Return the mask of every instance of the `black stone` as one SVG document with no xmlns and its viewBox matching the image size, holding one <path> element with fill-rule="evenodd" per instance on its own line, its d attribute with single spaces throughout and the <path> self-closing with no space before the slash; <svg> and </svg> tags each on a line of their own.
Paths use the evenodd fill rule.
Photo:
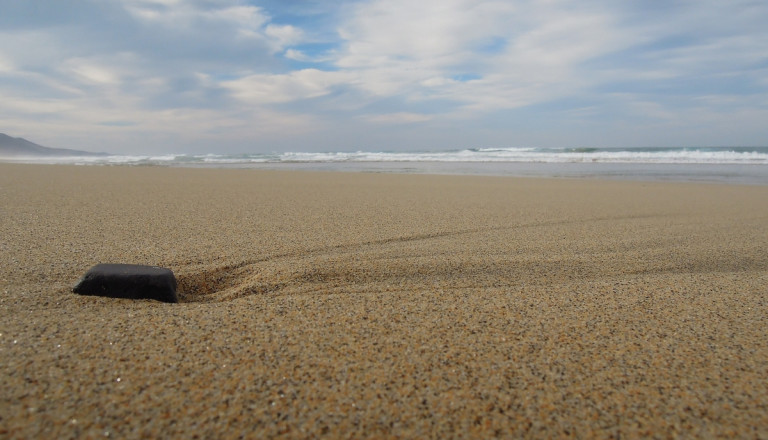
<svg viewBox="0 0 768 440">
<path fill-rule="evenodd" d="M 90 268 L 73 289 L 74 292 L 79 294 L 133 299 L 154 299 L 160 301 L 172 303 L 179 302 L 176 293 L 177 283 L 173 272 L 169 269 L 151 266 L 124 264 L 99 264 Z"/>
</svg>

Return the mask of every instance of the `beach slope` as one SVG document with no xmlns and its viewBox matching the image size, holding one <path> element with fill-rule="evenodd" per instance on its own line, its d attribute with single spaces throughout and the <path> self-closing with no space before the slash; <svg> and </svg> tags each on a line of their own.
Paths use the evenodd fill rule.
<svg viewBox="0 0 768 440">
<path fill-rule="evenodd" d="M 136 167 L 84 167 L 0 164 L 0 438 L 147 437 L 386 437 L 599 436 L 768 437 L 768 188 L 761 186 L 480 177 Z M 180 304 L 84 296 L 70 292 L 80 276 L 97 262 L 159 265 L 173 270 L 179 282 Z"/>
</svg>

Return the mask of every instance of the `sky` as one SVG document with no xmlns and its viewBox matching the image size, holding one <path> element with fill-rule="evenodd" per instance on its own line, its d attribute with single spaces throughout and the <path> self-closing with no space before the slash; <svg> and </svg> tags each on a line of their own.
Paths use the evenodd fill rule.
<svg viewBox="0 0 768 440">
<path fill-rule="evenodd" d="M 259 153 L 293 151 L 417 151 L 474 148 L 535 147 L 739 146 L 768 146 L 768 2 L 762 0 L 265 0 L 0 0 L 0 132 L 48 146 L 130 154 L 191 153 Z"/>
</svg>

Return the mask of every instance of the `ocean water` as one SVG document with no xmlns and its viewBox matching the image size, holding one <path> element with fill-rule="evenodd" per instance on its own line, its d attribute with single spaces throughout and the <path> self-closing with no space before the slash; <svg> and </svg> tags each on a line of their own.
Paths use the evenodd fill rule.
<svg viewBox="0 0 768 440">
<path fill-rule="evenodd" d="M 56 163 L 86 165 L 107 165 L 238 168 L 401 173 L 498 175 L 531 177 L 599 178 L 645 180 L 700 181 L 768 185 L 768 147 L 671 147 L 662 148 L 485 148 L 454 150 L 410 152 L 294 152 L 239 154 L 235 155 L 219 154 L 114 155 L 79 157 L 7 158 L 2 161 L 33 163 Z"/>
</svg>

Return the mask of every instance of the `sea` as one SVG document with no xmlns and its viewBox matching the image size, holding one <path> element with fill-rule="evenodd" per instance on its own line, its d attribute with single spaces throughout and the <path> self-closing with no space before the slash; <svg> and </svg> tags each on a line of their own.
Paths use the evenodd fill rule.
<svg viewBox="0 0 768 440">
<path fill-rule="evenodd" d="M 768 185 L 768 147 L 655 147 L 633 148 L 483 148 L 418 151 L 374 151 L 282 152 L 235 154 L 96 155 L 92 156 L 3 158 L 3 162 L 89 165 L 94 166 L 103 165 L 214 168 L 242 168 L 280 170 L 340 171 L 349 172 L 478 175 L 563 178 L 589 178 L 658 181 L 686 181 Z"/>
</svg>

